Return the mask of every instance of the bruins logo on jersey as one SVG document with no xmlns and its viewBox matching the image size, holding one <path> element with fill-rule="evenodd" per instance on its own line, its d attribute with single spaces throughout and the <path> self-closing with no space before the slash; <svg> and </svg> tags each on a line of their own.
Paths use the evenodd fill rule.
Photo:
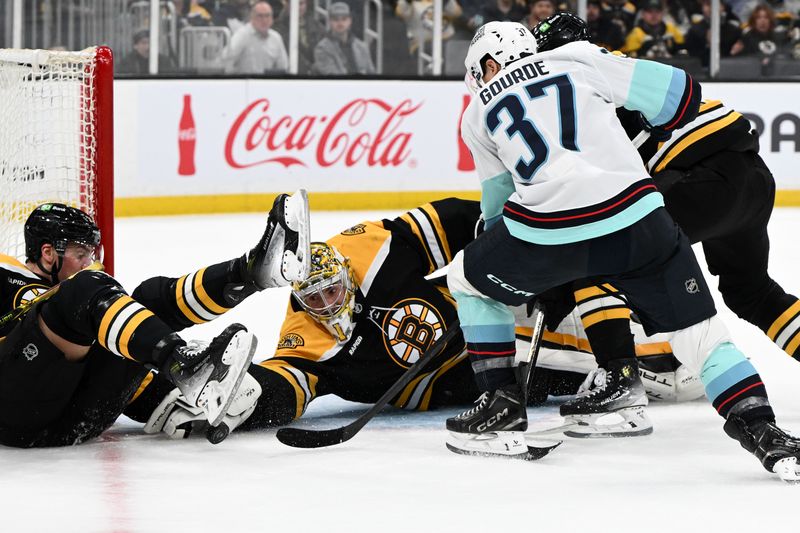
<svg viewBox="0 0 800 533">
<path fill-rule="evenodd" d="M 441 314 L 434 306 L 423 300 L 415 298 L 409 298 L 396 303 L 384 317 L 382 327 L 386 334 L 383 339 L 387 351 L 394 361 L 403 367 L 407 367 L 416 362 L 435 341 L 442 336 L 444 329 L 444 321 Z"/>
<path fill-rule="evenodd" d="M 341 232 L 342 235 L 350 236 L 362 234 L 366 232 L 366 224 L 357 224 Z"/>
<path fill-rule="evenodd" d="M 24 286 L 16 293 L 13 302 L 13 307 L 16 308 L 30 304 L 34 299 L 47 291 L 51 288 L 42 284 L 33 283 Z"/>
<path fill-rule="evenodd" d="M 296 348 L 300 346 L 304 346 L 304 341 L 303 337 L 298 334 L 294 333 L 288 333 L 281 337 L 277 346 L 277 349 L 291 349 Z"/>
</svg>

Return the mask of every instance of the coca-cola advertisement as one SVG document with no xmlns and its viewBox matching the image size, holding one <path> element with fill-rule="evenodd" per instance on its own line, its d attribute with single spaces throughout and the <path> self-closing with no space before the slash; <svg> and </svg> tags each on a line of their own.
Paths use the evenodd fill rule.
<svg viewBox="0 0 800 533">
<path fill-rule="evenodd" d="M 314 192 L 413 191 L 454 191 L 477 190 L 479 186 L 470 155 L 458 136 L 460 118 L 467 101 L 464 85 L 456 92 L 452 84 L 427 84 L 419 82 L 232 81 L 221 80 L 152 88 L 144 84 L 138 91 L 141 110 L 147 110 L 148 121 L 139 116 L 139 153 L 139 174 L 141 181 L 136 194 L 183 195 L 264 193 L 305 187 Z"/>
</svg>

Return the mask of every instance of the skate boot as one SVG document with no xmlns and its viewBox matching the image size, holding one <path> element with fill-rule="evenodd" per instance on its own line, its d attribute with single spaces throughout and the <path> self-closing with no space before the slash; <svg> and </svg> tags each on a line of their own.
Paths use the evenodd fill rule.
<svg viewBox="0 0 800 533">
<path fill-rule="evenodd" d="M 310 269 L 310 243 L 308 198 L 305 190 L 301 189 L 291 195 L 281 194 L 275 200 L 272 208 L 269 213 L 266 230 L 259 242 L 247 255 L 247 276 L 260 291 L 267 288 L 286 286 L 295 281 L 303 281 L 308 277 Z"/>
<path fill-rule="evenodd" d="M 491 392 L 485 392 L 477 399 L 475 407 L 445 421 L 448 432 L 447 448 L 456 453 L 467 455 L 492 456 L 499 456 L 511 458 L 527 458 L 528 451 L 523 432 L 527 429 L 527 415 L 524 403 L 524 395 L 517 384 L 512 384 Z"/>
<path fill-rule="evenodd" d="M 730 414 L 724 425 L 724 431 L 732 438 L 739 441 L 742 447 L 757 457 L 767 471 L 775 473 L 784 481 L 795 484 L 800 482 L 800 467 L 797 462 L 800 458 L 800 439 L 792 436 L 782 430 L 772 421 L 760 420 L 754 421 L 748 424 L 738 415 Z"/>
<path fill-rule="evenodd" d="M 253 356 L 257 343 L 255 336 L 247 331 L 241 324 L 231 324 L 209 344 L 195 342 L 177 347 L 169 356 L 165 365 L 166 374 L 182 393 L 187 403 L 203 410 L 211 426 L 217 426 L 223 419 L 246 373 Z"/>
<path fill-rule="evenodd" d="M 589 375 L 579 391 L 577 397 L 561 405 L 560 413 L 567 424 L 572 423 L 576 424 L 563 433 L 568 436 L 578 438 L 642 436 L 652 433 L 652 425 L 645 411 L 648 402 L 645 390 L 636 368 L 636 361 L 632 359 L 622 359 L 609 363 L 609 370 L 598 369 Z"/>
</svg>

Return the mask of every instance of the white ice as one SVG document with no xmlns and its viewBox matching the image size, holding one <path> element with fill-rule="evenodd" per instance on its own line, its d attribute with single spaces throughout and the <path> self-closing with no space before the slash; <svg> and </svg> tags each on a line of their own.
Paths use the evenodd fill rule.
<svg viewBox="0 0 800 533">
<path fill-rule="evenodd" d="M 795 530 L 800 486 L 786 486 L 723 433 L 721 419 L 705 400 L 684 404 L 650 404 L 655 433 L 641 438 L 587 441 L 570 439 L 540 462 L 528 462 L 458 456 L 445 449 L 443 420 L 457 410 L 415 414 L 392 410 L 374 420 L 350 442 L 326 449 L 301 450 L 285 447 L 276 440 L 273 431 L 236 435 L 215 447 L 198 437 L 179 442 L 142 434 L 140 425 L 124 418 L 97 441 L 70 448 L 35 450 L 0 449 L 0 532 L 99 532 L 130 533 L 155 532 L 438 532 L 505 531 L 570 532 L 575 531 L 710 532 Z M 253 215 L 122 219 L 117 222 L 117 274 L 128 289 L 152 275 L 179 275 L 244 252 L 260 237 L 265 217 Z M 800 431 L 800 365 L 781 352 L 756 328 L 736 318 L 716 300 L 740 348 L 753 359 L 767 385 L 780 425 Z M 191 329 L 185 336 L 208 339 L 233 320 L 243 322 L 260 336 L 260 358 L 268 356 L 276 340 L 288 296 L 285 291 L 258 294 L 216 322 Z M 777 209 L 771 222 L 772 248 L 771 274 L 788 290 L 799 295 L 797 231 L 800 227 L 800 209 Z M 365 407 L 328 397 L 316 400 L 298 426 L 332 427 L 348 423 Z M 323 239 L 358 221 L 392 215 L 384 212 L 312 213 L 312 238 Z M 553 417 L 557 412 L 554 405 L 528 411 L 531 420 Z"/>
</svg>

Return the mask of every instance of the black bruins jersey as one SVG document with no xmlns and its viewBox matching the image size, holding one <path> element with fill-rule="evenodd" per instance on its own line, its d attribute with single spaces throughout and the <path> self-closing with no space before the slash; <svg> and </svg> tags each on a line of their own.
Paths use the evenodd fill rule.
<svg viewBox="0 0 800 533">
<path fill-rule="evenodd" d="M 26 304 L 49 289 L 51 284 L 30 271 L 24 264 L 12 257 L 0 253 L 0 274 L 3 278 L 0 282 L 0 316 L 16 308 Z M 0 338 L 5 337 L 18 322 L 14 321 L 0 327 Z"/>
<path fill-rule="evenodd" d="M 455 301 L 446 290 L 425 277 L 449 263 L 473 238 L 480 211 L 479 202 L 456 199 L 448 199 L 423 205 L 395 219 L 357 224 L 326 241 L 349 259 L 357 285 L 354 315 L 355 327 L 348 341 L 339 343 L 292 299 L 289 305 L 274 357 L 261 363 L 261 367 L 270 371 L 270 381 L 277 377 L 282 383 L 273 383 L 272 391 L 283 388 L 286 394 L 273 394 L 273 401 L 293 405 L 293 418 L 299 417 L 314 397 L 333 393 L 347 400 L 368 403 L 376 401 L 444 332 L 457 317 Z M 459 331 L 444 350 L 393 402 L 398 407 L 424 410 L 442 403 L 468 403 L 478 394 L 466 353 L 462 335 Z M 292 389 L 280 386 L 288 382 Z"/>
<path fill-rule="evenodd" d="M 666 169 L 687 170 L 704 159 L 721 151 L 726 150 L 741 152 L 746 151 L 758 151 L 758 137 L 751 132 L 751 124 L 742 114 L 725 106 L 718 100 L 702 100 L 698 115 L 693 121 L 672 132 L 671 138 L 664 143 L 649 137 L 638 149 L 648 171 L 652 175 Z M 629 138 L 634 139 L 643 129 L 637 112 L 619 108 L 617 114 Z"/>
</svg>

